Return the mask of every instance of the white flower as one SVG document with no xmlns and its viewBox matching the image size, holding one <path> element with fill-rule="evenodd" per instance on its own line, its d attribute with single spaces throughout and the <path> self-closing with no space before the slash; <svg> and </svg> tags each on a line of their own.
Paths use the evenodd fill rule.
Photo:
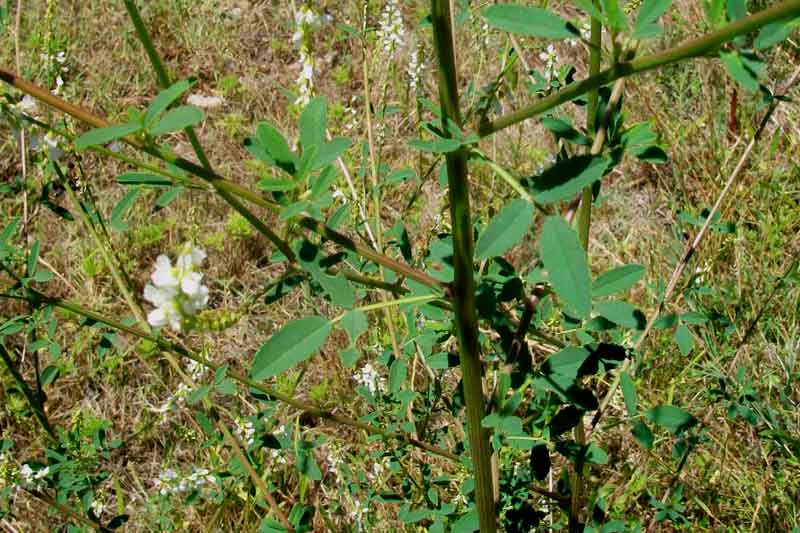
<svg viewBox="0 0 800 533">
<path fill-rule="evenodd" d="M 206 257 L 205 251 L 186 242 L 183 247 L 174 267 L 168 257 L 162 254 L 157 257 L 154 271 L 151 276 L 152 284 L 147 284 L 144 290 L 144 298 L 157 307 L 148 314 L 148 323 L 155 327 L 162 327 L 168 325 L 175 331 L 180 331 L 185 320 L 195 315 L 207 305 L 208 299 L 208 288 L 201 283 L 203 275 L 196 271 Z"/>
<path fill-rule="evenodd" d="M 383 9 L 379 23 L 379 26 L 376 32 L 382 47 L 387 53 L 391 53 L 398 48 L 402 46 L 405 35 L 405 30 L 401 10 L 396 0 L 389 0 Z"/>
<path fill-rule="evenodd" d="M 549 44 L 546 51 L 539 54 L 539 58 L 545 63 L 545 77 L 547 81 L 551 81 L 555 75 L 556 66 L 558 62 L 558 58 L 553 44 Z"/>
<path fill-rule="evenodd" d="M 410 54 L 408 66 L 406 71 L 409 78 L 409 86 L 412 93 L 417 93 L 420 88 L 420 82 L 424 69 L 424 62 L 419 60 L 419 54 L 417 49 L 413 49 Z"/>
<path fill-rule="evenodd" d="M 51 161 L 56 161 L 65 153 L 58 147 L 58 141 L 56 137 L 52 132 L 48 131 L 45 135 L 43 141 L 47 148 L 48 152 L 48 156 Z"/>
<path fill-rule="evenodd" d="M 160 496 L 167 496 L 185 493 L 193 491 L 201 491 L 206 487 L 216 485 L 216 478 L 208 469 L 194 466 L 193 465 L 191 474 L 184 476 L 172 469 L 167 469 L 161 472 L 158 478 L 153 481 L 153 485 L 159 492 Z"/>
<path fill-rule="evenodd" d="M 246 447 L 250 447 L 255 441 L 254 437 L 255 433 L 255 428 L 253 422 L 248 420 L 237 419 L 234 432 L 239 441 L 245 443 Z"/>
<path fill-rule="evenodd" d="M 586 22 L 583 22 L 580 28 L 580 34 L 582 38 L 588 41 L 590 39 L 591 35 L 591 27 L 590 23 Z"/>
<path fill-rule="evenodd" d="M 19 473 L 24 484 L 31 484 L 34 478 L 34 473 L 31 467 L 27 464 L 23 464 L 19 471 Z"/>
<path fill-rule="evenodd" d="M 383 392 L 385 389 L 385 380 L 377 372 L 370 363 L 367 363 L 355 374 L 354 379 L 362 386 L 367 388 L 370 393 L 374 394 L 377 392 Z"/>
<path fill-rule="evenodd" d="M 26 94 L 23 98 L 17 105 L 17 109 L 22 112 L 28 114 L 34 114 L 37 110 L 37 103 L 35 99 L 30 96 Z"/>
<path fill-rule="evenodd" d="M 207 372 L 208 368 L 201 364 L 191 359 L 186 366 L 186 371 L 191 377 L 193 381 L 198 382 L 202 380 Z"/>
<path fill-rule="evenodd" d="M 94 498 L 90 506 L 93 512 L 96 517 L 100 517 L 104 513 L 106 506 L 104 502 L 103 503 L 100 499 Z"/>
</svg>

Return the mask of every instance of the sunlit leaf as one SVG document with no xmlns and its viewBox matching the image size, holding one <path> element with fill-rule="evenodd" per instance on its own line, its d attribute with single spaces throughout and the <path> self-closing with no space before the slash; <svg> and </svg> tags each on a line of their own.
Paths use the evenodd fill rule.
<svg viewBox="0 0 800 533">
<path fill-rule="evenodd" d="M 584 155 L 580 155 L 568 159 L 562 160 L 547 169 L 540 175 L 533 178 L 532 192 L 536 201 L 543 204 L 548 204 L 573 198 L 586 187 L 601 179 L 610 161 L 607 157 Z"/>
<path fill-rule="evenodd" d="M 665 428 L 675 435 L 693 426 L 697 423 L 697 419 L 685 410 L 676 406 L 668 405 L 659 405 L 649 410 L 645 413 L 645 417 L 650 421 L 655 424 Z"/>
<path fill-rule="evenodd" d="M 172 181 L 162 176 L 154 174 L 146 173 L 131 172 L 129 173 L 125 173 L 120 175 L 116 178 L 118 183 L 128 185 L 144 185 L 168 187 L 172 185 Z"/>
<path fill-rule="evenodd" d="M 317 352 L 327 340 L 331 330 L 331 324 L 325 317 L 313 316 L 292 321 L 287 324 L 266 341 L 258 351 L 255 357 L 250 374 L 253 379 L 260 380 L 275 376 L 299 364 Z"/>
<path fill-rule="evenodd" d="M 91 130 L 78 137 L 75 142 L 75 146 L 77 150 L 82 150 L 89 147 L 108 143 L 114 140 L 128 136 L 141 130 L 141 125 L 137 123 L 125 123 Z"/>
<path fill-rule="evenodd" d="M 540 245 L 541 258 L 548 273 L 550 281 L 556 293 L 571 313 L 578 318 L 588 318 L 591 307 L 591 295 L 589 271 L 584 251 L 574 230 L 559 216 L 550 216 L 545 220 Z"/>
<path fill-rule="evenodd" d="M 144 123 L 147 127 L 151 126 L 154 122 L 168 107 L 191 87 L 192 83 L 188 80 L 182 80 L 175 83 L 168 88 L 162 91 L 153 99 L 148 108 L 144 117 Z"/>
<path fill-rule="evenodd" d="M 535 7 L 512 4 L 497 4 L 484 9 L 483 14 L 490 27 L 522 35 L 553 39 L 568 39 L 574 37 L 580 33 L 568 22 L 547 10 Z"/>
<path fill-rule="evenodd" d="M 198 108 L 193 106 L 184 105 L 175 108 L 167 112 L 156 125 L 150 128 L 150 132 L 153 136 L 157 136 L 181 130 L 185 128 L 202 122 L 204 117 L 203 112 Z"/>
<path fill-rule="evenodd" d="M 592 285 L 592 293 L 593 297 L 601 297 L 610 295 L 627 290 L 637 283 L 643 276 L 645 272 L 645 267 L 637 264 L 631 264 L 609 270 L 597 277 Z"/>
<path fill-rule="evenodd" d="M 533 220 L 534 206 L 525 200 L 521 199 L 516 199 L 506 205 L 490 222 L 484 231 L 480 235 L 475 246 L 475 259 L 482 260 L 501 255 L 518 243 L 527 232 Z"/>
</svg>

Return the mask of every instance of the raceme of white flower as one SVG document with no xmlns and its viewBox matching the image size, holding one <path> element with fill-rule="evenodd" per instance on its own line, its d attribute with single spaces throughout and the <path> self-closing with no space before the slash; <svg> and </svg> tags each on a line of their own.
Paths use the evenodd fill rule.
<svg viewBox="0 0 800 533">
<path fill-rule="evenodd" d="M 191 387 L 185 383 L 180 383 L 176 392 L 167 398 L 161 406 L 152 408 L 153 412 L 164 415 L 183 406 L 185 403 L 187 398 L 192 391 Z M 166 416 L 162 420 L 162 424 L 166 424 L 169 420 Z"/>
<path fill-rule="evenodd" d="M 424 64 L 424 60 L 419 59 L 419 49 L 415 49 L 410 52 L 408 65 L 406 70 L 409 80 L 409 87 L 412 93 L 416 94 L 416 93 L 420 92 L 421 86 L 421 81 L 425 65 Z"/>
<path fill-rule="evenodd" d="M 175 331 L 181 331 L 198 312 L 206 307 L 208 300 L 208 288 L 200 283 L 203 275 L 196 271 L 207 255 L 204 250 L 189 243 L 185 243 L 174 267 L 168 257 L 162 254 L 157 257 L 154 271 L 151 276 L 152 284 L 148 283 L 144 290 L 144 298 L 157 307 L 147 317 L 149 324 L 154 327 L 161 327 L 168 325 Z"/>
<path fill-rule="evenodd" d="M 547 81 L 551 81 L 555 75 L 556 68 L 558 61 L 558 57 L 556 53 L 554 45 L 550 44 L 545 51 L 540 53 L 539 57 L 545 64 L 545 72 L 544 76 Z"/>
<path fill-rule="evenodd" d="M 293 44 L 300 51 L 300 73 L 296 81 L 298 94 L 295 104 L 305 107 L 312 98 L 314 86 L 313 80 L 315 69 L 315 61 L 312 54 L 311 41 L 310 37 L 313 31 L 322 24 L 330 22 L 332 18 L 327 15 L 321 17 L 306 6 L 302 6 L 295 14 L 296 29 L 292 37 Z"/>
<path fill-rule="evenodd" d="M 41 490 L 46 484 L 42 481 L 49 473 L 49 466 L 36 471 L 34 471 L 28 464 L 24 464 L 19 468 L 20 481 L 20 485 L 24 488 L 32 490 Z"/>
<path fill-rule="evenodd" d="M 90 506 L 95 517 L 101 517 L 104 512 L 106 508 L 106 504 L 99 498 L 95 497 L 92 501 Z"/>
<path fill-rule="evenodd" d="M 368 389 L 370 393 L 374 394 L 377 392 L 385 392 L 385 379 L 379 375 L 370 363 L 366 363 L 354 376 L 354 380 L 362 386 Z"/>
<path fill-rule="evenodd" d="M 207 367 L 193 360 L 189 360 L 186 365 L 186 371 L 194 382 L 199 382 L 203 380 L 208 371 Z"/>
<path fill-rule="evenodd" d="M 376 33 L 385 52 L 391 53 L 402 46 L 405 38 L 405 30 L 402 15 L 399 4 L 396 0 L 389 0 L 382 11 L 378 28 Z"/>
<path fill-rule="evenodd" d="M 206 488 L 213 488 L 217 482 L 217 478 L 207 469 L 193 466 L 192 473 L 187 476 L 181 475 L 173 469 L 169 468 L 161 472 L 158 478 L 153 481 L 153 485 L 159 492 L 160 496 L 168 496 L 188 493 L 196 490 L 199 492 Z"/>
<path fill-rule="evenodd" d="M 254 435 L 255 437 L 255 427 L 252 421 L 241 419 L 236 419 L 234 431 L 237 440 L 249 447 L 255 442 Z"/>
</svg>

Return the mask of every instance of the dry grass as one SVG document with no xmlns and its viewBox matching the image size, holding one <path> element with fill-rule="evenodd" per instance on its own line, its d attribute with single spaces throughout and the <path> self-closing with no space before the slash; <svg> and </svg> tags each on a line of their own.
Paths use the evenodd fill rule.
<svg viewBox="0 0 800 533">
<path fill-rule="evenodd" d="M 675 402 L 704 417 L 708 430 L 678 478 L 686 487 L 686 516 L 695 531 L 778 531 L 798 527 L 800 493 L 798 453 L 756 434 L 745 422 L 725 418 L 725 404 L 712 402 L 706 391 L 717 383 L 713 371 L 726 372 L 736 346 L 780 274 L 800 249 L 798 107 L 787 103 L 776 116 L 774 127 L 724 208 L 721 219 L 738 222 L 736 235 L 711 234 L 697 261 L 712 293 L 670 306 L 682 312 L 700 308 L 717 312 L 735 325 L 697 328 L 696 351 L 684 358 L 666 335 L 657 334 L 644 354 L 637 382 L 642 406 Z M 711 206 L 741 146 L 727 128 L 729 96 L 735 88 L 717 62 L 704 60 L 632 79 L 625 105 L 630 120 L 653 119 L 672 149 L 670 164 L 657 166 L 628 161 L 609 177 L 602 206 L 595 211 L 590 248 L 594 273 L 635 261 L 648 267 L 647 283 L 630 295 L 644 310 L 653 308 L 657 283 L 670 273 L 686 231 L 697 231 L 678 222 L 677 211 Z M 210 111 L 198 133 L 217 171 L 251 188 L 257 180 L 241 141 L 264 119 L 293 134 L 294 116 L 287 109 L 296 71 L 291 7 L 285 2 L 158 0 L 144 11 L 145 20 L 174 78 L 197 77 L 194 93 L 223 95 L 225 105 Z M 61 378 L 48 390 L 47 412 L 54 426 L 73 427 L 77 414 L 110 421 L 109 434 L 126 442 L 97 466 L 111 475 L 102 487 L 110 499 L 120 498 L 131 518 L 127 531 L 158 531 L 152 482 L 166 465 L 226 464 L 212 452 L 198 448 L 202 433 L 188 409 L 162 425 L 153 411 L 181 381 L 172 368 L 158 358 L 136 359 L 134 342 L 119 335 L 114 362 L 97 355 L 100 332 L 62 322 L 57 337 L 64 349 Z M 113 244 L 140 295 L 156 255 L 194 238 L 209 251 L 205 278 L 212 281 L 212 308 L 236 310 L 283 272 L 268 261 L 272 251 L 267 241 L 257 235 L 225 236 L 232 217 L 225 203 L 203 192 L 192 192 L 155 214 L 142 201 L 130 220 L 131 232 L 113 232 Z M 69 66 L 63 97 L 115 120 L 130 106 L 142 108 L 159 90 L 122 7 L 110 2 L 68 2 L 56 7 L 56 34 L 67 43 Z M 800 288 L 788 283 L 772 301 L 756 334 L 741 348 L 739 363 L 747 369 L 764 405 L 787 431 L 797 431 Z M 642 450 L 623 425 L 606 428 L 603 440 L 611 458 L 608 467 L 592 470 L 592 482 L 603 488 L 610 510 L 648 523 L 653 512 L 645 494 L 660 498 L 675 472 L 668 438 L 660 439 L 652 451 Z M 85 266 L 95 247 L 78 224 L 67 224 L 40 205 L 31 214 L 26 234 L 41 241 L 43 257 L 66 282 L 52 281 L 47 292 L 76 300 L 117 318 L 130 315 L 106 270 L 91 276 Z M 296 292 L 276 305 L 255 304 L 235 325 L 217 334 L 182 339 L 215 360 L 247 373 L 252 356 L 267 336 L 288 319 L 326 311 L 326 303 Z M 317 91 L 333 102 L 363 110 L 362 49 L 340 32 L 323 31 L 315 39 L 319 69 Z M 295 395 L 347 412 L 364 412 L 350 372 L 335 355 L 347 342 L 338 334 L 306 368 Z M 387 193 L 384 228 L 405 217 L 417 253 L 428 240 L 447 201 L 433 174 L 411 211 L 403 211 L 414 187 L 409 183 Z M 531 172 L 555 146 L 540 125 L 533 121 L 484 142 L 481 148 L 522 176 Z M 175 527 L 180 530 L 254 531 L 264 511 L 255 507 L 249 494 L 232 494 L 225 507 L 187 505 Z M 466 79 L 479 87 L 497 75 L 503 44 L 495 34 L 483 60 L 471 53 L 480 47 L 476 24 L 467 24 L 458 39 L 459 60 Z M 426 170 L 404 143 L 416 135 L 415 118 L 397 113 L 378 126 L 384 164 Z M 113 180 L 126 167 L 88 154 L 72 157 L 106 215 L 125 192 Z M 2 526 L 11 531 L 56 531 L 64 519 L 30 496 L 20 495 Z M 45 1 L 28 0 L 21 30 L 21 71 L 36 81 Z M 0 418 L 3 437 L 15 440 L 20 462 L 39 457 L 45 441 L 31 420 L 6 408 Z M 324 434 L 352 459 L 353 468 L 368 470 L 374 462 L 363 449 L 364 435 L 305 418 L 309 438 Z M 372 99 L 378 101 L 386 82 L 390 103 L 405 106 L 404 54 L 391 64 L 371 56 Z M 314 483 L 302 500 L 318 508 L 314 530 L 353 528 L 349 517 L 326 513 L 343 495 L 327 482 Z M 484 218 L 510 193 L 482 168 L 475 175 L 474 203 Z M 667 46 L 694 32 L 702 15 L 694 2 L 679 2 L 670 32 L 655 48 Z M 292 468 L 276 468 L 272 477 L 278 499 L 288 504 L 300 500 L 297 475 Z M 8 182 L 22 170 L 12 137 L 2 132 L 0 178 Z M 776 50 L 767 68 L 772 78 L 781 80 L 798 55 L 796 45 Z M 757 121 L 755 100 L 740 91 L 739 130 L 745 142 Z M 383 505 L 371 511 L 381 517 L 375 531 L 400 530 L 396 506 Z M 232 413 L 255 414 L 253 399 L 241 392 L 221 401 Z M 13 29 L 0 38 L 0 66 L 13 65 Z M 21 197 L 3 196 L 0 201 L 4 221 L 22 212 Z M 336 20 L 354 19 L 357 5 L 347 2 L 327 5 Z M 532 235 L 513 258 L 518 266 L 534 262 Z M 21 305 L 0 301 L 0 319 L 26 312 Z M 372 328 L 364 350 L 386 339 L 383 328 Z M 191 158 L 191 149 L 181 135 L 175 135 L 175 151 Z M 275 418 L 293 424 L 299 413 L 279 407 Z M 425 11 L 421 2 L 404 7 L 407 22 Z M 586 64 L 577 49 L 565 52 L 577 66 L 581 78 Z M 527 61 L 537 65 L 535 41 L 523 41 Z M 366 163 L 355 148 L 346 157 L 352 170 Z M 459 477 L 464 473 L 436 460 L 432 467 Z M 34 375 L 31 354 L 20 363 L 27 379 Z M 317 450 L 320 464 L 327 474 L 328 444 Z M 8 401 L 9 376 L 4 373 L 0 400 Z M 621 399 L 613 404 L 610 426 L 623 411 Z M 520 70 L 520 88 L 513 98 L 517 104 L 526 99 Z M 297 372 L 276 385 L 290 391 Z M 349 116 L 345 114 L 332 125 L 340 131 Z M 427 44 L 429 34 L 417 30 L 416 37 Z"/>
</svg>

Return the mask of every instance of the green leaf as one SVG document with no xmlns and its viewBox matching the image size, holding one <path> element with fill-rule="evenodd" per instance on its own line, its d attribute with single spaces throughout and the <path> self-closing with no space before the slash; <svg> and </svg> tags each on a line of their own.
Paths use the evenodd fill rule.
<svg viewBox="0 0 800 533">
<path fill-rule="evenodd" d="M 333 276 L 322 273 L 319 273 L 313 277 L 323 288 L 330 297 L 332 302 L 336 305 L 348 309 L 352 308 L 355 304 L 355 296 L 353 288 L 347 279 L 342 276 Z"/>
<path fill-rule="evenodd" d="M 736 52 L 721 51 L 720 54 L 720 59 L 729 74 L 732 78 L 749 92 L 754 92 L 759 90 L 760 85 L 757 78 L 745 64 L 742 60 L 741 56 Z"/>
<path fill-rule="evenodd" d="M 310 444 L 305 441 L 301 441 L 301 447 L 298 448 L 296 456 L 297 460 L 297 469 L 302 475 L 314 481 L 320 481 L 322 478 L 322 474 L 313 455 Z"/>
<path fill-rule="evenodd" d="M 709 318 L 703 313 L 695 311 L 691 311 L 681 315 L 680 318 L 685 323 L 693 325 L 702 325 L 708 322 Z"/>
<path fill-rule="evenodd" d="M 260 380 L 275 376 L 297 365 L 317 352 L 327 340 L 331 330 L 331 324 L 325 317 L 313 316 L 292 321 L 287 324 L 262 345 L 255 357 L 250 374 L 253 379 Z"/>
<path fill-rule="evenodd" d="M 353 310 L 346 313 L 341 320 L 341 324 L 343 328 L 347 333 L 351 343 L 354 344 L 363 333 L 367 331 L 368 327 L 368 320 L 366 314 L 362 311 Z"/>
<path fill-rule="evenodd" d="M 302 112 L 298 121 L 298 125 L 300 136 L 300 141 L 304 154 L 311 149 L 320 147 L 324 142 L 327 125 L 327 105 L 325 99 L 321 97 L 316 97 L 309 101 L 309 102 Z"/>
<path fill-rule="evenodd" d="M 534 213 L 534 206 L 525 200 L 521 199 L 516 199 L 506 205 L 490 222 L 484 231 L 480 235 L 475 246 L 475 259 L 480 260 L 501 255 L 518 243 L 527 232 L 531 224 Z"/>
<path fill-rule="evenodd" d="M 550 216 L 545 220 L 540 245 L 540 254 L 551 283 L 556 293 L 568 309 L 578 318 L 588 319 L 591 307 L 591 296 L 589 272 L 584 251 L 574 230 L 559 216 Z"/>
<path fill-rule="evenodd" d="M 674 435 L 675 435 L 691 427 L 697 423 L 697 419 L 683 409 L 670 405 L 659 405 L 649 410 L 645 413 L 645 417 L 653 423 L 667 429 Z"/>
<path fill-rule="evenodd" d="M 731 22 L 734 22 L 738 20 L 747 16 L 746 0 L 727 0 L 727 4 L 726 4 L 728 16 Z"/>
<path fill-rule="evenodd" d="M 609 459 L 607 453 L 601 448 L 594 443 L 590 443 L 588 448 L 586 452 L 585 459 L 588 463 L 600 465 L 604 465 L 608 463 Z"/>
<path fill-rule="evenodd" d="M 578 131 L 567 121 L 550 117 L 546 117 L 541 120 L 542 125 L 554 134 L 556 140 L 562 139 L 562 138 L 574 144 L 585 146 L 591 146 L 591 141 L 587 137 Z"/>
<path fill-rule="evenodd" d="M 606 16 L 606 19 L 609 25 L 615 29 L 621 31 L 627 31 L 628 28 L 626 16 L 622 9 L 621 9 L 617 0 L 600 0 L 600 3 Z"/>
<path fill-rule="evenodd" d="M 54 274 L 48 270 L 38 270 L 33 277 L 34 282 L 45 283 L 50 281 L 54 278 Z"/>
<path fill-rule="evenodd" d="M 662 147 L 658 145 L 658 137 L 652 129 L 652 124 L 649 122 L 643 122 L 634 125 L 623 133 L 621 141 L 625 150 L 641 160 L 652 163 L 657 164 L 665 163 L 668 158 Z"/>
<path fill-rule="evenodd" d="M 113 229 L 120 231 L 124 231 L 129 227 L 123 219 L 134 205 L 136 201 L 141 193 L 141 188 L 137 186 L 128 190 L 121 200 L 116 204 L 112 210 L 110 218 L 110 224 Z"/>
<path fill-rule="evenodd" d="M 635 439 L 646 449 L 651 449 L 654 442 L 654 437 L 652 432 L 646 424 L 641 421 L 637 421 L 633 426 L 631 432 Z"/>
<path fill-rule="evenodd" d="M 541 8 L 511 4 L 496 4 L 484 10 L 483 15 L 490 26 L 505 31 L 529 36 L 553 39 L 568 39 L 580 34 L 570 23 L 554 14 Z"/>
<path fill-rule="evenodd" d="M 255 154 L 258 158 L 291 174 L 295 172 L 296 161 L 294 155 L 290 149 L 286 140 L 279 130 L 270 124 L 265 122 L 260 122 L 256 128 L 256 140 L 259 146 L 265 153 L 266 157 L 260 157 Z"/>
<path fill-rule="evenodd" d="M 598 276 L 592 285 L 592 293 L 593 297 L 601 297 L 610 295 L 627 290 L 637 283 L 644 275 L 645 271 L 645 267 L 638 264 L 631 264 L 609 270 Z"/>
<path fill-rule="evenodd" d="M 583 347 L 569 346 L 550 356 L 543 365 L 542 369 L 545 374 L 557 374 L 567 378 L 571 381 L 575 380 L 581 367 L 591 353 Z"/>
<path fill-rule="evenodd" d="M 455 139 L 441 138 L 437 138 L 429 141 L 419 139 L 411 140 L 408 144 L 411 148 L 419 150 L 423 152 L 432 153 L 448 153 L 457 150 L 461 147 L 461 142 Z"/>
<path fill-rule="evenodd" d="M 395 359 L 395 361 L 391 364 L 389 376 L 389 392 L 393 394 L 399 392 L 406 378 L 407 372 L 407 364 L 402 359 Z"/>
<path fill-rule="evenodd" d="M 314 160 L 311 166 L 312 170 L 321 168 L 333 162 L 352 145 L 351 139 L 343 137 L 335 137 L 330 141 L 322 145 L 315 154 Z"/>
<path fill-rule="evenodd" d="M 146 185 L 167 187 L 172 186 L 172 181 L 162 176 L 154 174 L 130 172 L 120 175 L 116 178 L 118 183 L 126 185 Z"/>
<path fill-rule="evenodd" d="M 611 300 L 598 302 L 594 306 L 597 313 L 604 318 L 620 326 L 630 329 L 644 329 L 646 320 L 643 314 L 632 305 L 623 301 Z"/>
<path fill-rule="evenodd" d="M 196 404 L 206 398 L 211 391 L 211 385 L 202 385 L 191 393 L 187 398 L 187 402 L 190 406 Z"/>
<path fill-rule="evenodd" d="M 108 143 L 116 139 L 122 138 L 142 130 L 142 126 L 137 123 L 125 123 L 91 130 L 78 137 L 75 142 L 75 146 L 77 150 L 83 150 L 89 147 Z"/>
<path fill-rule="evenodd" d="M 360 358 L 362 354 L 354 347 L 352 346 L 339 352 L 339 356 L 342 362 L 345 366 L 349 368 L 353 368 Z"/>
<path fill-rule="evenodd" d="M 13 218 L 9 222 L 0 233 L 0 245 L 6 245 L 9 240 L 15 235 L 20 225 L 21 221 L 21 217 L 18 216 Z"/>
<path fill-rule="evenodd" d="M 559 162 L 547 169 L 540 175 L 533 178 L 532 192 L 536 200 L 544 205 L 573 198 L 581 191 L 601 178 L 611 161 L 606 157 L 586 155 L 579 155 Z"/>
<path fill-rule="evenodd" d="M 752 46 L 757 50 L 762 50 L 770 47 L 788 38 L 797 28 L 800 23 L 800 18 L 786 20 L 775 22 L 764 26 L 760 31 Z"/>
<path fill-rule="evenodd" d="M 172 132 L 181 130 L 185 128 L 202 122 L 204 117 L 203 113 L 198 107 L 185 105 L 174 108 L 167 113 L 149 130 L 152 136 L 160 136 Z"/>
<path fill-rule="evenodd" d="M 26 277 L 33 277 L 36 270 L 36 266 L 40 251 L 40 241 L 37 239 L 33 241 L 31 246 L 27 257 L 26 272 Z"/>
<path fill-rule="evenodd" d="M 674 336 L 682 355 L 687 356 L 691 353 L 694 345 L 694 339 L 688 327 L 681 322 L 676 329 Z"/>
<path fill-rule="evenodd" d="M 149 128 L 153 123 L 168 107 L 191 87 L 192 83 L 186 79 L 175 83 L 171 86 L 158 94 L 149 105 L 144 118 L 144 124 Z"/>
<path fill-rule="evenodd" d="M 478 514 L 476 510 L 471 510 L 462 516 L 452 524 L 451 529 L 452 533 L 471 533 L 479 530 L 480 527 Z"/>
<path fill-rule="evenodd" d="M 185 189 L 181 186 L 175 186 L 170 188 L 166 191 L 159 195 L 155 202 L 156 207 L 160 209 L 166 207 L 175 200 L 182 194 Z"/>
<path fill-rule="evenodd" d="M 262 178 L 257 184 L 258 188 L 265 191 L 279 191 L 283 192 L 293 190 L 301 183 L 288 179 L 282 179 Z"/>
<path fill-rule="evenodd" d="M 592 0 L 574 0 L 575 4 L 577 5 L 593 18 L 600 21 L 606 20 L 601 11 L 597 8 Z"/>
<path fill-rule="evenodd" d="M 657 36 L 663 31 L 659 26 L 654 24 L 666 11 L 670 6 L 673 0 L 644 0 L 639 9 L 634 29 L 633 36 L 638 39 Z"/>
<path fill-rule="evenodd" d="M 630 418 L 635 417 L 637 413 L 637 398 L 634 384 L 628 372 L 627 371 L 620 374 L 620 384 L 627 413 Z"/>
</svg>

